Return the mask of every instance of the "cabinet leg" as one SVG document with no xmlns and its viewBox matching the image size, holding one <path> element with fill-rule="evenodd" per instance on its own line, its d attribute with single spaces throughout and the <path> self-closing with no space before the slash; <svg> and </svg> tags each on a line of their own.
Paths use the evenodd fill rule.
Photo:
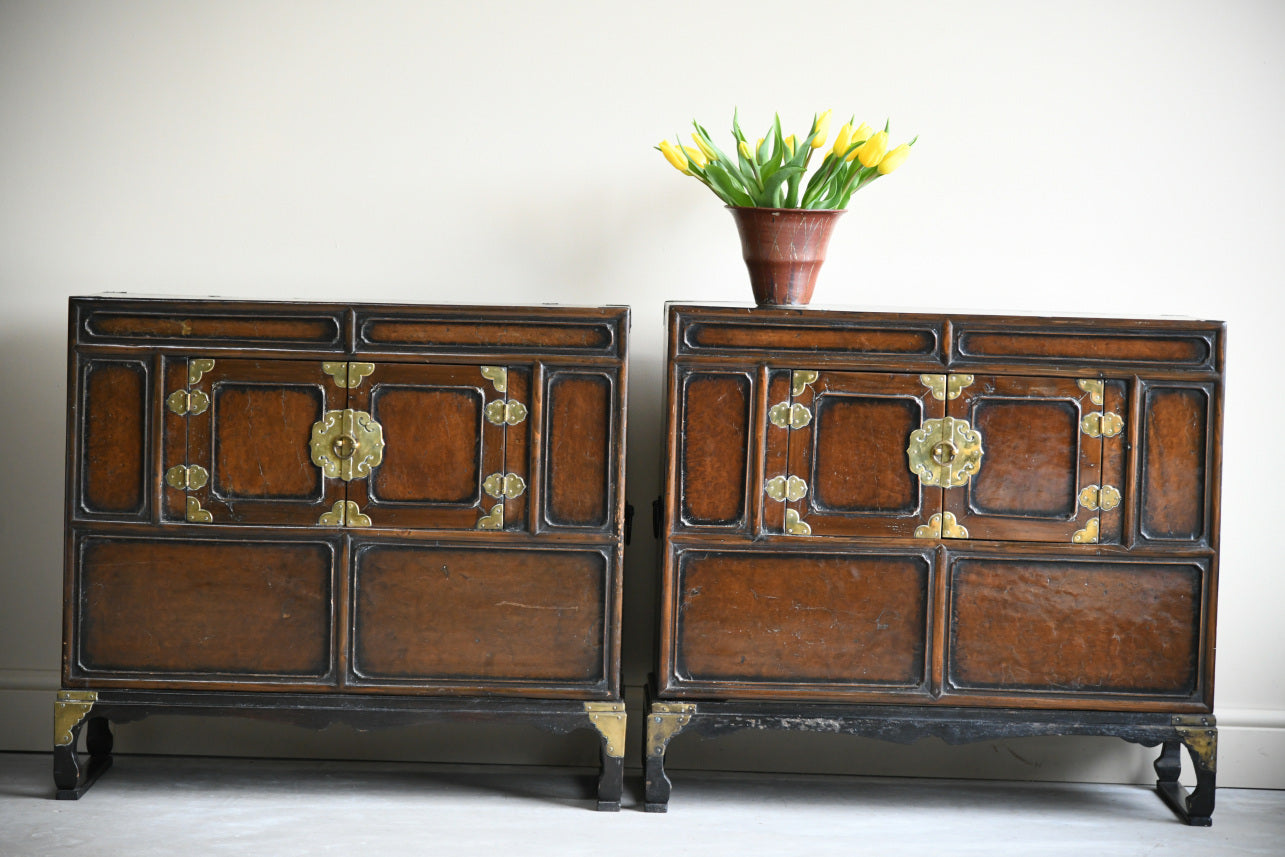
<svg viewBox="0 0 1285 857">
<path fill-rule="evenodd" d="M 651 702 L 646 719 L 646 737 L 644 757 L 644 809 L 649 812 L 667 812 L 672 785 L 664 769 L 665 756 L 670 740 L 687 726 L 696 712 L 695 704 L 681 703 Z"/>
<path fill-rule="evenodd" d="M 53 769 L 57 800 L 77 799 L 111 766 L 113 738 L 107 719 L 103 717 L 88 718 L 97 698 L 93 691 L 60 691 L 55 704 L 54 725 Z M 88 766 L 82 771 L 77 751 L 79 737 L 88 720 L 86 747 L 90 755 Z"/>
<path fill-rule="evenodd" d="M 1178 731 L 1179 739 L 1164 742 L 1161 753 L 1154 765 L 1158 777 L 1156 787 L 1158 794 L 1183 821 L 1192 826 L 1211 826 L 1215 801 L 1216 775 L 1217 731 L 1211 722 L 1197 727 L 1179 726 Z M 1190 794 L 1177 782 L 1181 771 L 1181 747 L 1186 748 L 1192 761 L 1197 785 Z"/>
<path fill-rule="evenodd" d="M 664 767 L 664 747 L 658 753 L 648 753 L 644 759 L 644 809 L 648 812 L 667 812 L 669 799 L 672 788 L 672 783 L 665 772 Z"/>
<path fill-rule="evenodd" d="M 600 775 L 598 784 L 597 811 L 619 811 L 623 788 L 623 761 L 626 738 L 626 710 L 624 701 L 607 702 L 585 702 L 584 707 L 590 724 L 596 729 L 600 739 Z"/>
<path fill-rule="evenodd" d="M 605 743 L 601 752 L 601 770 L 598 783 L 597 810 L 615 812 L 620 810 L 623 787 L 624 768 L 623 757 L 609 755 Z"/>
</svg>

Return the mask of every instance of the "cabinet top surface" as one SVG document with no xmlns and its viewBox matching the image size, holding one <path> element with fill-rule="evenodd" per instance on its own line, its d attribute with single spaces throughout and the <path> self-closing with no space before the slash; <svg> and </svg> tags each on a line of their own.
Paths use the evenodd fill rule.
<svg viewBox="0 0 1285 857">
<path fill-rule="evenodd" d="M 1108 326 L 1148 325 L 1194 329 L 1218 329 L 1226 327 L 1224 322 L 1174 314 L 1128 316 L 1087 313 L 1049 314 L 1034 310 L 1007 310 L 1002 313 L 989 313 L 946 307 L 927 312 L 921 307 L 867 307 L 845 305 L 769 306 L 727 302 L 694 303 L 683 301 L 670 301 L 665 303 L 668 316 L 707 315 L 749 321 L 780 321 L 784 320 L 813 321 L 874 321 L 878 322 L 958 320 L 972 322 L 1001 322 L 1027 326 L 1042 323 L 1057 325 L 1093 323 Z"/>
</svg>

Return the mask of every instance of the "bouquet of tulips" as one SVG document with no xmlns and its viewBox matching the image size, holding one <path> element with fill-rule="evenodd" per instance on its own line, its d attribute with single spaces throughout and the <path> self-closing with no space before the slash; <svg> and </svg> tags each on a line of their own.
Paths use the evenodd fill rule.
<svg viewBox="0 0 1285 857">
<path fill-rule="evenodd" d="M 693 146 L 662 141 L 657 148 L 675 168 L 698 179 L 730 206 L 799 209 L 845 209 L 854 193 L 881 176 L 889 174 L 904 162 L 917 138 L 889 149 L 888 123 L 882 131 L 874 132 L 868 124 L 855 125 L 852 118 L 839 129 L 833 144 L 805 185 L 803 180 L 815 152 L 823 148 L 827 141 L 831 110 L 814 117 L 808 136 L 799 144 L 794 134 L 783 136 L 779 114 L 766 135 L 751 146 L 740 127 L 735 112 L 731 129 L 736 142 L 736 157 L 730 157 L 715 146 L 708 132 L 694 120 Z"/>
</svg>

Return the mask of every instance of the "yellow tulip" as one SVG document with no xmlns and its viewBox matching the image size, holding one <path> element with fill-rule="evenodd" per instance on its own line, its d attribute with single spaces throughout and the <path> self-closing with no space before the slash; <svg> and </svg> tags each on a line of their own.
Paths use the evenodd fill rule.
<svg viewBox="0 0 1285 857">
<path fill-rule="evenodd" d="M 884 131 L 879 131 L 873 135 L 861 146 L 856 151 L 857 158 L 864 167 L 873 167 L 879 164 L 887 151 L 888 134 Z"/>
<path fill-rule="evenodd" d="M 717 155 L 702 139 L 697 133 L 692 133 L 692 139 L 708 161 L 713 161 L 717 159 Z"/>
<path fill-rule="evenodd" d="M 790 135 L 784 139 L 783 142 L 789 154 L 792 158 L 796 147 L 796 140 L 795 135 Z"/>
<path fill-rule="evenodd" d="M 671 143 L 667 139 L 660 142 L 658 147 L 666 159 L 678 170 L 685 173 L 690 174 L 686 157 Z"/>
<path fill-rule="evenodd" d="M 900 166 L 906 159 L 910 152 L 910 148 L 909 144 L 903 143 L 888 152 L 878 163 L 878 173 L 881 175 L 886 175 L 892 172 Z"/>
<path fill-rule="evenodd" d="M 850 124 L 845 122 L 838 131 L 832 151 L 836 157 L 844 157 L 852 141 L 852 130 Z"/>
<path fill-rule="evenodd" d="M 707 165 L 708 161 L 702 151 L 698 148 L 683 146 L 682 148 L 689 161 L 697 167 L 702 169 Z"/>
<path fill-rule="evenodd" d="M 751 161 L 755 160 L 752 154 L 747 141 L 741 140 L 738 145 L 738 150 L 743 157 L 747 160 Z"/>
<path fill-rule="evenodd" d="M 824 146 L 828 133 L 828 129 L 830 117 L 832 111 L 828 109 L 817 118 L 815 135 L 810 146 L 815 149 Z"/>
<path fill-rule="evenodd" d="M 849 144 L 865 142 L 874 134 L 873 130 L 867 123 L 863 123 L 852 132 Z M 856 149 L 847 156 L 846 160 L 849 162 L 857 158 Z"/>
</svg>

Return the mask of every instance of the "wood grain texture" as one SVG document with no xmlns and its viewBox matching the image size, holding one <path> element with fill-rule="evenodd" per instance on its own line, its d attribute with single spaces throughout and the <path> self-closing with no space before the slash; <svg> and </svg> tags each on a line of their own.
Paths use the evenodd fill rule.
<svg viewBox="0 0 1285 857">
<path fill-rule="evenodd" d="M 814 507 L 822 511 L 885 515 L 911 515 L 918 511 L 920 497 L 919 483 L 906 464 L 906 445 L 911 432 L 919 428 L 923 420 L 921 402 L 915 398 L 842 395 L 823 395 L 816 400 L 813 432 L 815 450 L 809 483 Z"/>
<path fill-rule="evenodd" d="M 147 489 L 151 382 L 149 369 L 144 362 L 95 360 L 85 364 L 84 371 L 83 439 L 81 471 L 81 505 L 83 510 L 92 514 L 135 516 L 143 515 L 147 508 Z"/>
<path fill-rule="evenodd" d="M 328 345 L 339 341 L 340 323 L 332 317 L 277 317 L 269 314 L 248 316 L 205 314 L 198 310 L 184 314 L 123 313 L 106 311 L 90 313 L 85 323 L 87 333 L 95 337 L 125 340 L 179 340 L 191 346 L 224 341 L 230 344 L 263 343 L 279 344 L 283 342 Z"/>
<path fill-rule="evenodd" d="M 975 512 L 986 514 L 1073 519 L 1076 513 L 1079 461 L 1080 414 L 1074 400 L 1040 400 L 982 399 L 973 403 L 973 427 L 981 432 L 985 448 L 984 465 L 971 482 L 970 501 Z"/>
<path fill-rule="evenodd" d="M 1103 363 L 1141 363 L 1201 366 L 1208 363 L 1212 357 L 1210 342 L 1205 335 L 1174 336 L 1161 333 L 1150 336 L 1136 336 L 1123 333 L 1096 333 L 1083 330 L 1065 334 L 1056 332 L 972 331 L 965 329 L 957 339 L 959 353 L 970 358 L 1044 358 Z"/>
<path fill-rule="evenodd" d="M 693 373 L 682 380 L 682 427 L 679 435 L 680 451 L 680 495 L 682 499 L 682 521 L 689 526 L 741 527 L 745 525 L 747 472 L 750 437 L 751 379 L 744 373 L 711 373 Z"/>
<path fill-rule="evenodd" d="M 325 412 L 324 390 L 318 384 L 243 384 L 229 381 L 214 385 L 211 410 L 214 467 L 211 472 L 216 492 L 229 500 L 251 499 L 318 500 L 323 494 L 322 472 L 311 461 L 309 446 L 312 426 Z"/>
<path fill-rule="evenodd" d="M 540 351 L 557 353 L 582 351 L 601 352 L 612 350 L 615 340 L 614 325 L 607 323 L 548 323 L 544 324 L 507 319 L 495 322 L 483 322 L 470 316 L 451 320 L 376 318 L 364 319 L 360 329 L 363 345 L 374 349 L 390 346 L 408 346 L 448 352 L 467 351 Z"/>
<path fill-rule="evenodd" d="M 472 388 L 419 388 L 381 384 L 371 396 L 372 414 L 383 428 L 385 443 L 382 463 L 370 477 L 370 495 L 379 501 L 476 505 L 480 497 L 483 425 L 483 399 L 479 390 Z"/>
<path fill-rule="evenodd" d="M 1173 387 L 1157 385 L 1148 387 L 1144 397 L 1144 450 L 1141 463 L 1141 533 L 1145 538 L 1161 540 L 1200 541 L 1206 534 L 1206 498 L 1209 398 L 1207 390 L 1197 387 Z"/>
<path fill-rule="evenodd" d="M 613 444 L 612 404 L 614 395 L 613 379 L 605 374 L 560 371 L 549 374 L 546 393 L 547 435 L 545 458 L 547 469 L 545 520 L 551 526 L 597 528 L 608 527 L 611 517 L 611 489 L 610 478 Z"/>
<path fill-rule="evenodd" d="M 741 324 L 731 323 L 707 324 L 695 322 L 685 329 L 684 347 L 693 351 L 714 350 L 732 352 L 740 349 L 762 351 L 807 352 L 838 351 L 853 355 L 931 355 L 937 347 L 936 331 L 930 328 L 886 328 L 823 324 L 791 323 L 774 324 L 770 323 Z"/>
</svg>

